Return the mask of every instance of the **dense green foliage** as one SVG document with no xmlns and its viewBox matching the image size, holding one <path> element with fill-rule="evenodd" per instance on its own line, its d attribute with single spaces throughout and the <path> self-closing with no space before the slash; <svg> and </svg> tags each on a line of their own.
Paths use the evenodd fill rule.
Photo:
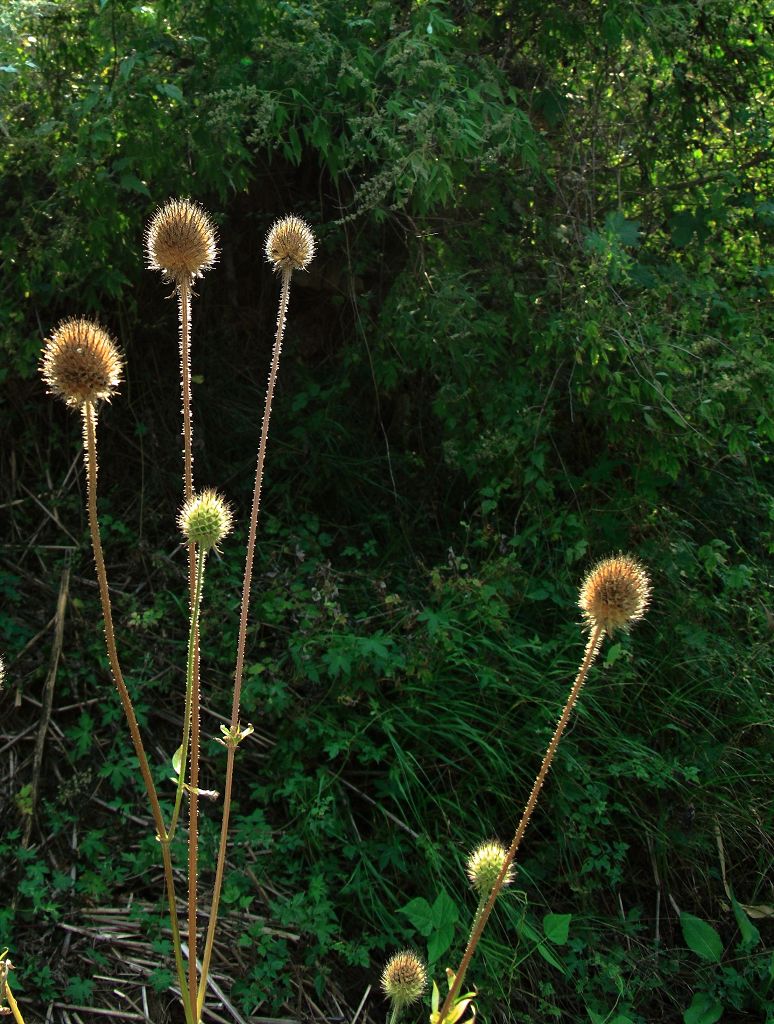
<svg viewBox="0 0 774 1024">
<path fill-rule="evenodd" d="M 471 2 L 12 0 L 0 7 L 0 381 L 0 485 L 7 542 L 0 571 L 0 644 L 10 665 L 1 716 L 9 735 L 34 724 L 49 652 L 38 635 L 53 614 L 64 545 L 75 567 L 40 809 L 31 847 L 20 854 L 33 733 L 5 781 L 1 863 L 16 898 L 0 908 L 0 946 L 11 945 L 24 993 L 82 1004 L 96 998 L 112 963 L 98 947 L 62 962 L 59 924 L 136 892 L 163 914 L 155 841 L 126 816 L 145 813 L 133 757 L 108 681 L 77 467 L 78 421 L 46 398 L 34 372 L 42 337 L 64 314 L 97 314 L 119 338 L 129 360 L 125 392 L 101 418 L 103 524 L 129 674 L 163 779 L 179 721 L 186 635 L 185 560 L 173 527 L 180 491 L 174 306 L 142 264 L 142 228 L 158 202 L 184 193 L 202 201 L 219 221 L 223 254 L 193 304 L 198 478 L 226 490 L 245 523 L 277 289 L 259 251 L 272 218 L 295 211 L 315 226 L 321 250 L 306 279 L 295 282 L 272 431 L 244 709 L 258 736 L 240 755 L 234 847 L 225 896 L 237 948 L 229 965 L 233 998 L 248 1013 L 294 1008 L 299 985 L 328 1007 L 333 985 L 353 1009 L 396 943 L 429 949 L 438 979 L 463 946 L 473 902 L 461 870 L 468 849 L 491 834 L 508 841 L 582 650 L 575 591 L 588 562 L 622 547 L 651 566 L 655 597 L 645 624 L 605 648 L 559 755 L 521 856 L 517 890 L 505 899 L 471 972 L 486 1020 L 627 1022 L 768 1019 L 774 1011 L 770 891 L 770 709 L 774 530 L 772 288 L 771 44 L 765 0 Z M 227 714 L 243 556 L 238 532 L 211 571 L 202 627 L 209 709 Z M 168 945 L 149 922 L 159 990 L 169 983 Z M 222 748 L 209 744 L 207 775 L 220 786 Z M 207 807 L 201 842 L 213 852 L 218 815 Z"/>
</svg>

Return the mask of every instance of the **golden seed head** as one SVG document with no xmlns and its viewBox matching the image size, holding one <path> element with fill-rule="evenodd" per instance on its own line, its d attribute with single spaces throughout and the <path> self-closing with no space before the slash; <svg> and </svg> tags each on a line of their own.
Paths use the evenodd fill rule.
<svg viewBox="0 0 774 1024">
<path fill-rule="evenodd" d="M 275 270 L 304 270 L 315 255 L 315 239 L 310 227 L 303 219 L 290 214 L 274 223 L 268 234 L 265 243 L 265 251 L 267 258 L 273 265 Z"/>
<path fill-rule="evenodd" d="M 40 364 L 40 371 L 50 392 L 61 397 L 69 407 L 80 408 L 86 403 L 109 398 L 114 394 L 120 381 L 123 368 L 122 358 L 115 344 L 107 332 L 96 323 L 83 318 L 71 318 L 61 322 L 45 343 Z"/>
<path fill-rule="evenodd" d="M 609 636 L 619 629 L 628 630 L 632 624 L 643 617 L 649 605 L 651 585 L 645 568 L 631 556 L 620 554 L 600 562 L 592 568 L 583 581 L 579 598 L 579 604 L 589 629 L 600 625 Z"/>
<path fill-rule="evenodd" d="M 214 489 L 206 489 L 185 502 L 179 514 L 178 525 L 188 541 L 197 544 L 206 551 L 217 546 L 220 542 L 232 529 L 233 519 L 230 506 Z"/>
<path fill-rule="evenodd" d="M 216 230 L 208 213 L 197 203 L 187 199 L 173 199 L 157 210 L 146 230 L 145 241 L 149 269 L 162 271 L 166 277 L 176 285 L 189 284 L 213 266 L 218 256 Z"/>
<path fill-rule="evenodd" d="M 392 1002 L 400 1006 L 406 1006 L 418 1000 L 424 992 L 427 984 L 427 972 L 424 965 L 417 955 L 409 950 L 395 953 L 387 963 L 383 971 L 381 979 L 381 986 L 385 993 Z"/>
<path fill-rule="evenodd" d="M 467 862 L 467 873 L 473 887 L 482 896 L 489 895 L 499 875 L 507 855 L 505 847 L 499 842 L 495 840 L 482 843 L 469 855 Z M 514 867 L 510 864 L 504 878 L 503 885 L 511 884 L 515 876 Z"/>
</svg>

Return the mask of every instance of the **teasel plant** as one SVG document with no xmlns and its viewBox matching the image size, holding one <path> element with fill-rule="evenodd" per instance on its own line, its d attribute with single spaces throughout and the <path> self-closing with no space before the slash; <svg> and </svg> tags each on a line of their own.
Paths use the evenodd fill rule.
<svg viewBox="0 0 774 1024">
<path fill-rule="evenodd" d="M 148 269 L 161 271 L 165 281 L 173 285 L 178 304 L 181 394 L 182 398 L 183 481 L 184 501 L 189 504 L 194 498 L 193 462 L 193 434 L 191 380 L 191 306 L 194 282 L 214 266 L 218 256 L 216 232 L 209 214 L 198 204 L 188 199 L 172 199 L 157 210 L 146 229 L 145 242 Z M 197 920 L 199 759 L 200 747 L 200 698 L 199 644 L 198 624 L 192 626 L 187 670 L 186 693 L 183 746 L 187 754 L 186 736 L 190 728 L 189 837 L 188 898 L 189 998 L 194 1005 L 196 997 Z M 189 612 L 193 624 L 196 593 L 195 543 L 188 541 Z M 179 785 L 171 831 L 174 836 L 180 807 L 181 790 Z M 187 764 L 185 756 L 179 766 L 178 780 L 184 779 Z"/>
<path fill-rule="evenodd" d="M 434 984 L 430 1024 L 456 1024 L 467 1007 L 471 1006 L 474 993 L 460 996 L 460 990 L 472 958 L 495 903 L 503 888 L 514 879 L 514 860 L 534 810 L 560 741 L 589 672 L 600 650 L 605 635 L 612 637 L 617 631 L 627 631 L 644 616 L 650 602 L 651 586 L 646 569 L 630 555 L 619 554 L 599 562 L 591 569 L 582 582 L 578 602 L 588 636 L 581 664 L 548 746 L 512 841 L 507 851 L 497 842 L 483 843 L 468 858 L 468 875 L 479 896 L 479 901 L 466 947 L 456 972 L 447 971 L 449 991 L 439 1010 L 438 988 Z"/>
<path fill-rule="evenodd" d="M 128 724 L 161 848 L 176 970 L 186 1024 L 201 1024 L 224 872 L 236 747 L 254 730 L 240 724 L 239 714 L 255 546 L 271 412 L 284 333 L 293 270 L 305 270 L 315 253 L 315 239 L 307 223 L 292 215 L 275 222 L 265 241 L 265 254 L 280 278 L 280 299 L 260 435 L 247 544 L 230 725 L 221 727 L 227 759 L 220 838 L 209 920 L 200 974 L 197 978 L 198 826 L 198 796 L 218 796 L 199 789 L 199 624 L 206 557 L 232 529 L 231 508 L 215 490 L 194 491 L 190 356 L 191 299 L 194 281 L 214 264 L 218 250 L 212 221 L 202 208 L 188 200 L 172 200 L 157 211 L 145 234 L 148 267 L 159 270 L 174 287 L 178 302 L 180 326 L 181 385 L 183 412 L 183 504 L 177 521 L 188 547 L 190 612 L 182 741 L 173 759 L 176 789 L 171 824 L 166 826 L 133 705 L 119 661 L 97 511 L 97 409 L 116 394 L 123 372 L 123 357 L 114 341 L 101 325 L 85 318 L 71 318 L 59 324 L 44 345 L 40 368 L 49 391 L 81 414 L 87 483 L 87 510 L 104 623 L 108 659 Z M 184 793 L 189 797 L 188 915 L 188 973 L 184 965 L 170 846 L 178 825 Z M 3 982 L 11 1001 L 7 964 Z"/>
</svg>

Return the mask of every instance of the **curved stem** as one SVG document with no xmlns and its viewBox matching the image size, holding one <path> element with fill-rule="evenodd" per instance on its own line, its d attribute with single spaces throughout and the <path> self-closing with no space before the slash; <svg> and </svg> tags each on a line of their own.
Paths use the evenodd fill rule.
<svg viewBox="0 0 774 1024">
<path fill-rule="evenodd" d="M 597 625 L 593 629 L 587 643 L 582 662 L 544 757 L 513 839 L 496 881 L 483 908 L 477 915 L 469 940 L 453 982 L 435 1024 L 442 1024 L 449 1012 L 460 989 L 473 954 L 530 820 L 559 743 L 585 679 L 601 645 L 604 633 L 603 627 Z"/>
<path fill-rule="evenodd" d="M 278 370 L 289 299 L 291 270 L 282 270 L 281 288 L 276 330 L 264 407 L 262 426 L 258 452 L 247 547 L 241 606 L 231 721 L 230 725 L 233 736 L 238 730 L 245 647 L 255 545 L 261 497 L 264 467 L 272 404 Z M 197 1009 L 201 1015 L 212 951 L 225 865 L 225 856 L 229 823 L 235 749 L 238 741 L 227 742 L 227 760 L 221 830 L 211 908 L 203 958 Z"/>
<path fill-rule="evenodd" d="M 198 629 L 204 571 L 205 550 L 200 548 L 198 554 L 196 566 L 195 591 L 190 624 L 186 679 L 186 695 L 181 754 L 176 795 L 172 819 L 167 838 L 171 841 L 176 831 L 185 784 L 191 720 L 191 708 L 194 674 L 194 660 L 195 640 Z"/>
<path fill-rule="evenodd" d="M 168 838 L 154 782 L 152 778 L 132 702 L 123 678 L 116 647 L 111 605 L 97 513 L 97 478 L 96 413 L 92 403 L 86 402 L 82 409 L 84 434 L 84 455 L 87 473 L 87 506 L 91 538 L 103 616 L 107 653 L 112 672 L 125 714 L 148 797 L 162 852 L 165 881 L 178 980 L 181 986 L 186 1019 L 192 1022 L 190 998 L 185 985 L 185 973 L 182 961 L 178 923 L 174 882 Z"/>
</svg>

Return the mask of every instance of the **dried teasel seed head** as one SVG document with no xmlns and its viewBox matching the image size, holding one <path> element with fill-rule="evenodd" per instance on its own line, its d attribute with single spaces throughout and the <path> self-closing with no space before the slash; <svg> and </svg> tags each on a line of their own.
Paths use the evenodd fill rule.
<svg viewBox="0 0 774 1024">
<path fill-rule="evenodd" d="M 315 240 L 311 229 L 305 221 L 293 215 L 289 215 L 277 221 L 271 228 L 266 237 L 265 248 L 266 258 L 273 264 L 275 271 L 290 270 L 304 270 L 315 255 Z"/>
<path fill-rule="evenodd" d="M 121 379 L 123 360 L 115 344 L 108 333 L 95 322 L 82 318 L 73 318 L 62 321 L 45 343 L 40 364 L 40 371 L 49 391 L 63 399 L 69 407 L 80 408 L 86 403 L 110 398 L 114 394 Z"/>
<path fill-rule="evenodd" d="M 427 984 L 427 972 L 423 963 L 415 953 L 409 950 L 405 950 L 394 954 L 387 963 L 382 973 L 381 982 L 382 988 L 389 999 L 398 1006 L 406 1006 L 418 1000 L 424 992 Z"/>
<path fill-rule="evenodd" d="M 468 876 L 474 889 L 482 896 L 489 896 L 498 877 L 507 856 L 507 851 L 501 843 L 495 840 L 481 843 L 468 857 L 466 868 Z M 503 885 L 508 885 L 512 883 L 515 876 L 514 867 L 510 865 L 504 878 Z"/>
<path fill-rule="evenodd" d="M 206 489 L 185 502 L 178 516 L 178 525 L 188 541 L 197 544 L 206 551 L 217 546 L 220 542 L 232 529 L 233 519 L 230 507 L 223 497 L 212 489 Z"/>
<path fill-rule="evenodd" d="M 145 242 L 149 269 L 162 271 L 166 277 L 177 286 L 190 283 L 214 265 L 218 255 L 216 231 L 209 214 L 197 203 L 187 199 L 173 199 L 157 210 L 146 229 Z"/>
<path fill-rule="evenodd" d="M 592 568 L 583 581 L 579 597 L 579 604 L 589 629 L 600 625 L 609 636 L 619 629 L 627 631 L 633 623 L 643 618 L 649 604 L 651 587 L 645 568 L 631 556 L 620 554 L 600 562 Z"/>
</svg>

